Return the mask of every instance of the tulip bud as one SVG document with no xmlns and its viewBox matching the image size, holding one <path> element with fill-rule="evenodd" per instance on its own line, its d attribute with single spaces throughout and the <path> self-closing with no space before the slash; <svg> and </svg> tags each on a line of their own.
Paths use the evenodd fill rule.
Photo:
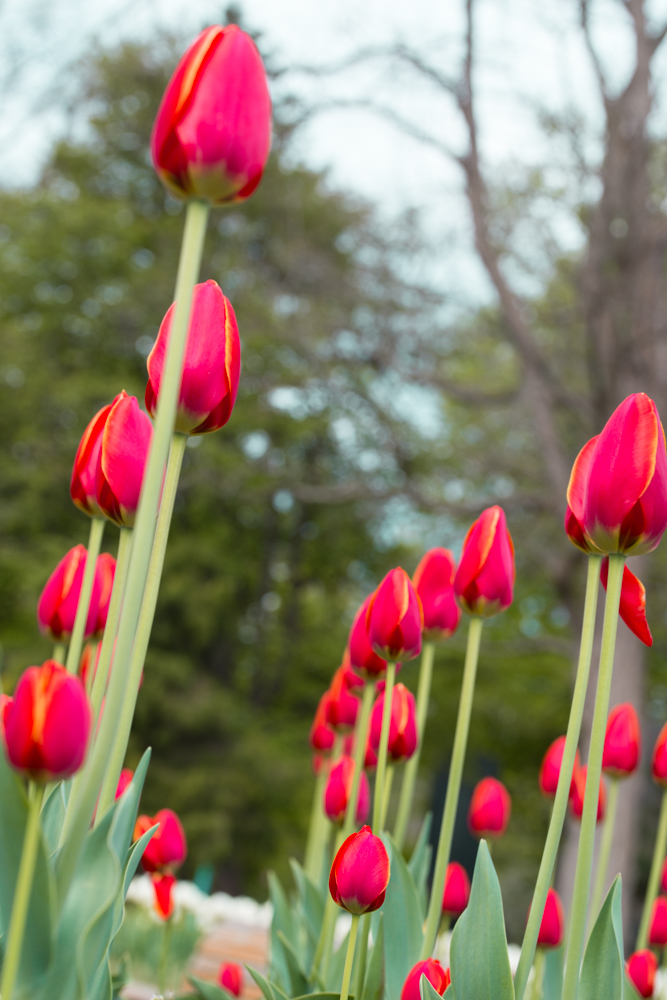
<svg viewBox="0 0 667 1000">
<path fill-rule="evenodd" d="M 28 775 L 34 782 L 55 781 L 72 776 L 82 766 L 86 753 L 91 722 L 91 713 L 81 680 L 52 660 L 47 660 L 41 667 L 31 666 L 20 676 L 13 698 L 6 698 L 2 704 L 3 739 L 7 756 L 12 767 Z"/>
<path fill-rule="evenodd" d="M 372 679 L 385 674 L 387 665 L 387 661 L 379 656 L 373 651 L 370 641 L 368 631 L 367 614 L 373 595 L 369 595 L 359 609 L 352 625 L 348 642 L 351 667 L 365 678 Z"/>
<path fill-rule="evenodd" d="M 408 760 L 415 752 L 418 742 L 415 697 L 401 682 L 393 687 L 389 729 L 388 754 L 393 764 Z M 369 741 L 374 753 L 378 753 L 380 743 L 385 696 L 384 691 L 375 701 L 370 718 Z"/>
<path fill-rule="evenodd" d="M 630 571 L 628 567 L 624 565 L 619 611 L 620 616 L 630 630 L 647 646 L 652 646 L 653 641 L 646 617 L 646 593 L 645 588 L 639 579 Z M 605 557 L 602 562 L 600 578 L 606 592 L 607 586 L 609 557 Z"/>
<path fill-rule="evenodd" d="M 116 566 L 116 559 L 108 553 L 103 553 L 97 558 L 96 571 L 96 576 L 99 580 L 100 590 L 98 612 L 93 634 L 101 638 L 106 626 Z"/>
<path fill-rule="evenodd" d="M 211 280 L 194 286 L 191 317 L 185 353 L 179 400 L 174 429 L 178 432 L 194 435 L 216 431 L 226 424 L 231 415 L 237 393 L 240 374 L 240 342 L 236 318 L 232 307 L 216 282 Z M 176 303 L 172 303 L 164 318 L 156 340 L 147 360 L 149 378 L 145 395 L 146 408 L 151 416 L 155 416 L 168 342 L 170 337 Z"/>
<path fill-rule="evenodd" d="M 132 781 L 134 776 L 134 770 L 127 768 L 123 768 L 121 771 L 115 795 L 116 801 L 123 794 Z"/>
<path fill-rule="evenodd" d="M 442 913 L 457 918 L 467 907 L 469 900 L 471 887 L 469 877 L 464 867 L 456 862 L 450 862 L 447 867 L 445 881 L 442 906 Z"/>
<path fill-rule="evenodd" d="M 87 551 L 83 545 L 77 545 L 66 554 L 56 567 L 47 581 L 41 594 L 37 608 L 37 619 L 40 630 L 56 642 L 69 639 L 73 630 L 85 569 Z M 85 638 L 93 634 L 98 616 L 101 585 L 101 577 L 95 573 L 85 630 Z"/>
<path fill-rule="evenodd" d="M 367 611 L 368 636 L 372 649 L 376 654 L 394 662 L 400 659 L 412 659 L 420 653 L 422 641 L 423 615 L 420 601 L 407 574 L 404 570 L 398 567 L 387 574 L 371 598 Z"/>
<path fill-rule="evenodd" d="M 155 910 L 159 917 L 165 921 L 170 919 L 173 915 L 175 903 L 173 896 L 173 891 L 176 883 L 176 879 L 172 874 L 155 875 L 152 880 L 154 891 Z"/>
<path fill-rule="evenodd" d="M 401 1000 L 421 1000 L 420 984 L 422 976 L 425 976 L 436 992 L 442 996 L 450 982 L 449 970 L 443 969 L 441 964 L 437 959 L 429 958 L 429 959 L 417 962 L 409 972 L 404 983 L 401 994 Z"/>
<path fill-rule="evenodd" d="M 587 478 L 595 446 L 599 436 L 597 435 L 584 445 L 574 462 L 567 490 L 567 505 L 564 524 L 566 534 L 571 542 L 585 553 L 600 552 L 586 536 L 583 528 L 584 502 Z"/>
<path fill-rule="evenodd" d="M 549 888 L 538 936 L 538 946 L 546 948 L 558 948 L 562 943 L 564 937 L 565 921 L 563 907 L 559 895 L 553 888 Z"/>
<path fill-rule="evenodd" d="M 652 946 L 663 948 L 667 945 L 667 897 L 663 896 L 658 896 L 653 903 L 650 921 L 648 939 L 648 943 Z"/>
<path fill-rule="evenodd" d="M 655 403 L 645 393 L 636 393 L 627 397 L 612 414 L 596 441 L 585 480 L 582 525 L 587 539 L 605 553 L 641 554 L 652 551 L 658 544 L 667 526 L 667 457 L 663 430 Z"/>
<path fill-rule="evenodd" d="M 513 542 L 507 528 L 504 511 L 497 505 L 484 511 L 470 528 L 464 541 L 462 555 L 454 580 L 454 591 L 461 607 L 469 614 L 484 617 L 491 617 L 508 608 L 512 604 L 515 574 Z"/>
<path fill-rule="evenodd" d="M 259 53 L 252 39 L 235 24 L 223 28 L 217 25 L 205 29 L 182 57 L 168 85 L 160 105 L 151 137 L 151 151 L 155 170 L 168 191 L 177 198 L 202 198 L 218 205 L 240 201 L 251 195 L 259 183 L 269 154 L 271 135 L 271 104 L 265 70 Z"/>
<path fill-rule="evenodd" d="M 454 594 L 455 561 L 451 552 L 443 548 L 433 548 L 423 556 L 413 576 L 413 584 L 422 604 L 424 619 L 424 640 L 432 642 L 442 641 L 453 635 L 460 621 L 461 613 Z"/>
<path fill-rule="evenodd" d="M 234 996 L 240 996 L 242 989 L 243 971 L 241 966 L 232 962 L 223 962 L 220 967 L 218 974 L 218 984 Z"/>
<path fill-rule="evenodd" d="M 142 858 L 143 867 L 148 873 L 170 871 L 180 866 L 187 856 L 187 844 L 184 830 L 178 816 L 171 809 L 162 809 L 152 818 L 146 815 L 142 815 L 137 818 L 134 833 L 134 841 L 139 840 L 147 830 L 151 829 L 155 824 L 159 824 L 158 828 L 147 845 Z"/>
<path fill-rule="evenodd" d="M 648 949 L 633 953 L 626 963 L 626 973 L 634 987 L 642 998 L 648 998 L 653 996 L 656 974 L 658 966 L 657 957 Z"/>
<path fill-rule="evenodd" d="M 654 749 L 652 759 L 652 774 L 655 781 L 660 785 L 667 788 L 667 722 L 661 730 L 657 739 Z"/>
<path fill-rule="evenodd" d="M 327 721 L 327 710 L 329 699 L 329 692 L 327 691 L 321 696 L 311 728 L 309 736 L 309 743 L 312 750 L 327 754 L 332 750 L 335 739 L 335 734 L 333 730 L 329 725 Z"/>
<path fill-rule="evenodd" d="M 104 516 L 98 503 L 96 490 L 97 472 L 104 429 L 108 416 L 112 408 L 113 403 L 102 408 L 92 419 L 85 430 L 76 453 L 72 473 L 70 489 L 71 497 L 75 505 L 85 513 L 91 516 Z"/>
<path fill-rule="evenodd" d="M 581 819 L 583 812 L 586 785 L 587 771 L 587 765 L 582 765 L 575 773 L 573 786 L 570 793 L 569 803 L 571 812 L 574 818 Z M 606 788 L 604 782 L 601 777 L 598 797 L 597 818 L 596 822 L 599 823 L 604 819 L 606 807 Z"/>
<path fill-rule="evenodd" d="M 605 773 L 617 778 L 627 778 L 634 772 L 638 764 L 640 755 L 640 736 L 639 721 L 634 707 L 628 702 L 614 707 L 609 713 L 604 744 L 602 769 Z"/>
<path fill-rule="evenodd" d="M 359 698 L 351 692 L 347 684 L 346 674 L 343 667 L 339 667 L 334 674 L 329 690 L 329 696 L 327 704 L 327 724 L 340 733 L 350 732 L 354 727 L 359 706 Z"/>
<path fill-rule="evenodd" d="M 548 797 L 555 797 L 557 788 L 565 745 L 566 737 L 561 735 L 548 747 L 542 762 L 538 779 L 541 792 Z M 570 795 L 574 786 L 575 776 L 580 765 L 580 754 L 577 748 L 570 788 Z"/>
<path fill-rule="evenodd" d="M 351 792 L 355 766 L 355 760 L 349 756 L 342 756 L 338 762 L 331 768 L 324 795 L 324 810 L 330 821 L 341 825 L 344 821 Z M 362 771 L 360 779 L 356 811 L 356 822 L 360 824 L 364 823 L 368 815 L 370 804 L 370 790 L 367 775 Z"/>
<path fill-rule="evenodd" d="M 112 521 L 122 527 L 133 527 L 136 515 L 144 472 L 153 433 L 151 421 L 139 407 L 137 399 L 122 392 L 114 401 L 104 427 L 100 450 L 96 484 L 97 500 L 103 514 Z"/>
<path fill-rule="evenodd" d="M 353 914 L 363 914 L 379 909 L 383 904 L 390 875 L 390 867 L 387 852 L 381 839 L 373 835 L 369 827 L 365 826 L 345 840 L 335 856 L 330 873 L 329 886 L 331 896 L 337 904 Z"/>
<path fill-rule="evenodd" d="M 503 835 L 509 822 L 511 811 L 511 798 L 505 786 L 495 778 L 488 777 L 481 780 L 474 789 L 468 813 L 468 825 L 471 832 L 479 838 L 497 838 Z"/>
<path fill-rule="evenodd" d="M 365 681 L 352 669 L 349 649 L 346 647 L 341 665 L 339 669 L 343 674 L 346 685 L 352 691 L 362 691 L 365 685 Z"/>
</svg>

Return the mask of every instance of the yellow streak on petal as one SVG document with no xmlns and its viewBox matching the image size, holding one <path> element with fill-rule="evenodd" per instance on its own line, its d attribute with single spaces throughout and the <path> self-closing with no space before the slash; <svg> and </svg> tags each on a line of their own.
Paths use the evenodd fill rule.
<svg viewBox="0 0 667 1000">
<path fill-rule="evenodd" d="M 196 48 L 192 52 L 182 80 L 177 102 L 174 112 L 174 117 L 177 118 L 191 95 L 197 76 L 206 57 L 217 39 L 222 34 L 223 30 L 220 26 L 212 26 L 203 33 Z"/>
</svg>

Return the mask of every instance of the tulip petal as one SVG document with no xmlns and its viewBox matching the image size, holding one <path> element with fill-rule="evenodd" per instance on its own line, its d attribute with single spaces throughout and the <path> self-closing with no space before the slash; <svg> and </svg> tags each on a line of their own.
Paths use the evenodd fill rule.
<svg viewBox="0 0 667 1000">
<path fill-rule="evenodd" d="M 577 521 L 582 521 L 584 510 L 584 503 L 587 479 L 591 465 L 596 444 L 600 435 L 596 435 L 585 444 L 574 461 L 567 490 L 567 503 Z"/>
<path fill-rule="evenodd" d="M 632 632 L 639 638 L 641 642 L 650 647 L 653 643 L 652 635 L 646 617 L 646 593 L 645 588 L 641 582 L 626 565 L 624 569 L 619 612 L 621 618 Z M 602 562 L 600 576 L 603 586 L 606 592 L 608 579 L 608 556 Z"/>
<path fill-rule="evenodd" d="M 103 435 L 100 468 L 101 480 L 98 476 L 98 501 L 107 515 L 121 525 L 132 526 L 138 505 L 145 465 L 153 433 L 152 425 L 147 415 L 141 411 L 135 396 L 117 399 L 107 420 Z"/>
<path fill-rule="evenodd" d="M 73 468 L 70 487 L 71 497 L 76 506 L 91 516 L 101 516 L 102 512 L 96 498 L 96 478 L 101 448 L 102 436 L 105 424 L 113 404 L 109 404 L 100 410 L 90 422 L 85 430 L 76 453 Z"/>
</svg>

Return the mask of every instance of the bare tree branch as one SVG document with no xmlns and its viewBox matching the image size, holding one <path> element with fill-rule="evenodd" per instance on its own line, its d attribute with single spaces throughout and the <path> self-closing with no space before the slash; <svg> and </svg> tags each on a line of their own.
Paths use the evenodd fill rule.
<svg viewBox="0 0 667 1000">
<path fill-rule="evenodd" d="M 603 100 L 608 98 L 609 92 L 605 75 L 591 36 L 589 16 L 589 0 L 580 0 L 580 22 L 587 50 L 596 75 Z"/>
</svg>

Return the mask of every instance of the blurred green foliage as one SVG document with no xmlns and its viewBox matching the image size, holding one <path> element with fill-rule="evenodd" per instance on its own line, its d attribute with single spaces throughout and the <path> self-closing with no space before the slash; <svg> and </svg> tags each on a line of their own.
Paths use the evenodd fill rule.
<svg viewBox="0 0 667 1000">
<path fill-rule="evenodd" d="M 120 930 L 114 941 L 111 952 L 111 965 L 113 973 L 124 981 L 128 979 L 149 983 L 157 982 L 164 942 L 165 922 L 143 906 L 127 903 L 124 920 Z M 167 976 L 167 986 L 176 991 L 182 984 L 185 968 L 201 937 L 201 932 L 192 913 L 184 910 L 172 918 L 169 941 Z"/>
</svg>

